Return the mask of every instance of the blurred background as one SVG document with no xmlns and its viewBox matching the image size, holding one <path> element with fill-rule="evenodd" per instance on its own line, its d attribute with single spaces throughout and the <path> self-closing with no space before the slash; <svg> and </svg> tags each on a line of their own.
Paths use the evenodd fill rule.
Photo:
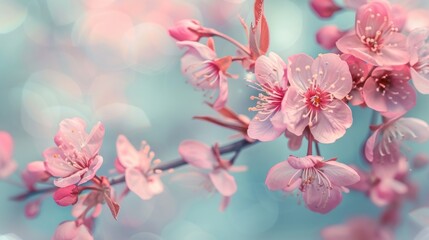
<svg viewBox="0 0 429 240">
<path fill-rule="evenodd" d="M 70 117 L 81 117 L 91 125 L 101 120 L 105 125 L 107 134 L 100 154 L 105 158 L 100 174 L 109 175 L 115 156 L 115 142 L 118 134 L 124 134 L 138 147 L 141 140 L 147 140 L 160 160 L 167 161 L 177 158 L 177 146 L 183 139 L 197 139 L 209 144 L 231 142 L 232 132 L 192 119 L 196 115 L 217 115 L 205 105 L 203 93 L 195 90 L 187 83 L 180 70 L 180 59 L 182 52 L 168 35 L 167 28 L 180 19 L 189 18 L 197 19 L 205 26 L 215 28 L 245 43 L 246 37 L 239 20 L 240 15 L 249 25 L 253 18 L 253 0 L 0 0 L 0 129 L 11 133 L 15 141 L 14 157 L 19 165 L 19 172 L 7 182 L 0 182 L 0 234 L 13 234 L 22 239 L 49 239 L 60 222 L 72 219 L 69 208 L 58 207 L 49 196 L 43 202 L 40 215 L 31 221 L 24 217 L 24 202 L 11 202 L 8 198 L 25 190 L 16 186 L 20 173 L 28 162 L 42 159 L 42 151 L 53 144 L 53 137 L 61 120 Z M 189 171 L 190 167 L 182 167 L 173 174 L 164 176 L 165 192 L 148 201 L 142 201 L 132 193 L 122 203 L 118 221 L 114 220 L 106 207 L 97 221 L 94 235 L 96 239 L 202 240 L 319 239 L 319 231 L 329 225 L 342 223 L 353 216 L 377 216 L 381 211 L 362 194 L 354 192 L 344 195 L 344 200 L 338 208 L 326 215 L 310 212 L 298 200 L 296 196 L 269 192 L 264 185 L 266 174 L 273 165 L 285 159 L 289 154 L 304 155 L 305 149 L 295 152 L 288 151 L 285 137 L 273 142 L 259 144 L 242 152 L 236 164 L 249 166 L 247 172 L 234 174 L 239 188 L 226 212 L 219 212 L 220 196 L 186 188 L 173 177 L 177 173 Z M 354 25 L 354 11 L 342 11 L 329 20 L 319 20 L 311 10 L 307 0 L 271 0 L 265 2 L 265 11 L 270 29 L 271 39 L 270 50 L 276 52 L 284 59 L 293 54 L 304 52 L 314 57 L 324 52 L 315 42 L 315 33 L 322 25 L 335 24 L 344 30 Z M 368 133 L 367 128 L 370 121 L 370 112 L 353 107 L 354 123 L 345 136 L 334 144 L 320 146 L 325 158 L 338 157 L 339 161 L 365 167 L 360 150 Z M 420 184 L 420 200 L 408 204 L 404 211 L 401 227 L 396 232 L 397 239 L 412 239 L 420 229 L 409 220 L 407 213 L 418 206 L 428 204 L 428 169 L 412 172 L 412 178 Z M 246 109 L 255 104 L 248 98 L 255 93 L 244 81 L 246 73 L 240 66 L 234 65 L 231 72 L 241 76 L 236 80 L 229 80 L 230 88 L 229 106 L 238 112 L 253 117 Z M 417 105 L 408 115 L 429 121 L 427 108 L 428 96 L 419 95 Z M 234 54 L 235 48 L 229 43 L 216 38 L 216 45 L 220 56 Z M 428 16 L 429 12 L 423 8 L 426 0 L 414 1 L 407 7 L 417 9 L 415 15 Z M 416 151 L 429 153 L 428 144 L 410 145 L 410 159 Z M 419 24 L 418 19 L 408 24 Z"/>
</svg>

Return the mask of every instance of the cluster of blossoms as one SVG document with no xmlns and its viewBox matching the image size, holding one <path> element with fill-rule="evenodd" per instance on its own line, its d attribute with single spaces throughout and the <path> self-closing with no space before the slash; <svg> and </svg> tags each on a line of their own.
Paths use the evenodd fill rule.
<svg viewBox="0 0 429 240">
<path fill-rule="evenodd" d="M 185 19 L 169 29 L 169 33 L 185 51 L 181 61 L 181 70 L 192 86 L 207 93 L 211 107 L 223 117 L 199 116 L 195 118 L 235 131 L 238 141 L 223 147 L 215 143 L 210 146 L 194 140 L 185 140 L 178 146 L 179 160 L 161 164 L 144 140 L 138 151 L 124 135 L 118 136 L 116 144 L 117 156 L 114 162 L 116 177 L 96 175 L 104 161 L 100 153 L 105 131 L 102 123 L 97 123 L 88 134 L 85 122 L 78 118 L 63 120 L 54 140 L 56 146 L 43 151 L 44 161 L 30 162 L 21 175 L 27 189 L 25 193 L 14 198 L 19 201 L 37 195 L 26 207 L 26 214 L 30 219 L 38 215 L 42 199 L 53 192 L 54 201 L 61 206 L 73 205 L 72 214 L 76 219 L 60 223 L 53 239 L 92 239 L 94 220 L 99 215 L 103 204 L 107 204 L 115 220 L 119 213 L 119 202 L 131 191 L 144 201 L 162 193 L 164 188 L 161 178 L 164 174 L 172 173 L 173 168 L 188 164 L 197 169 L 190 174 L 206 191 L 219 193 L 222 197 L 220 209 L 225 210 L 238 188 L 233 173 L 245 171 L 247 167 L 234 165 L 241 149 L 256 143 L 272 141 L 283 135 L 287 138 L 289 150 L 298 150 L 306 141 L 308 153 L 304 156 L 291 156 L 271 167 L 264 182 L 271 191 L 296 192 L 310 211 L 325 214 L 333 210 L 341 203 L 343 196 L 350 189 L 366 193 L 373 203 L 385 209 L 379 221 L 365 217 L 353 219 L 344 225 L 332 226 L 321 231 L 323 239 L 393 239 L 393 226 L 398 225 L 401 206 L 405 201 L 416 197 L 416 187 L 409 177 L 409 163 L 403 141 L 423 142 L 429 140 L 429 125 L 423 120 L 405 116 L 416 104 L 417 92 L 429 94 L 429 28 L 404 29 L 408 12 L 399 5 L 392 5 L 386 1 L 345 1 L 345 7 L 356 10 L 355 28 L 341 32 L 334 26 L 323 27 L 316 36 L 319 43 L 333 53 L 319 54 L 316 58 L 303 54 L 291 55 L 285 61 L 277 54 L 269 51 L 269 28 L 264 12 L 263 0 L 256 0 L 254 6 L 254 21 L 249 27 L 242 21 L 248 42 L 244 44 L 214 29 L 202 26 L 197 20 Z M 374 111 L 374 121 L 368 124 L 369 139 L 365 139 L 364 156 L 369 169 L 362 169 L 337 161 L 336 155 L 325 158 L 320 152 L 319 144 L 332 144 L 344 136 L 353 123 L 351 105 Z M 257 93 L 249 98 L 256 103 L 248 109 L 255 113 L 252 119 L 236 113 L 227 107 L 229 79 L 239 77 L 228 72 L 233 63 L 240 64 L 243 69 L 255 76 L 245 82 Z M 15 170 L 16 165 L 12 159 L 12 137 L 3 131 L 0 135 L 0 177 L 5 178 Z M 311 6 L 320 17 L 327 18 L 344 9 L 331 0 L 311 0 Z M 235 55 L 218 56 L 213 38 L 223 38 L 238 47 Z M 413 162 L 413 168 L 423 168 L 429 161 L 425 156 L 420 155 Z M 125 182 L 127 186 L 116 196 L 113 186 Z M 37 188 L 38 183 L 51 183 L 56 187 L 44 189 Z M 235 153 L 229 160 L 222 157 L 227 153 Z"/>
</svg>

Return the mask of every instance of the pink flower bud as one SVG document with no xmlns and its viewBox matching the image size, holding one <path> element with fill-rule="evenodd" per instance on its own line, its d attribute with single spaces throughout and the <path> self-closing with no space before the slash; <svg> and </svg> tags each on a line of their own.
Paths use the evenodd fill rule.
<svg viewBox="0 0 429 240">
<path fill-rule="evenodd" d="M 328 25 L 319 29 L 316 35 L 316 39 L 319 44 L 324 48 L 328 50 L 333 49 L 336 45 L 337 40 L 338 40 L 346 33 L 341 31 L 335 26 L 333 25 Z"/>
<path fill-rule="evenodd" d="M 341 7 L 337 6 L 333 0 L 311 0 L 310 4 L 314 11 L 322 18 L 328 18 L 332 16 L 336 11 L 341 10 Z"/>
<path fill-rule="evenodd" d="M 199 32 L 198 30 L 202 30 L 203 28 L 197 20 L 191 19 L 185 19 L 179 21 L 172 27 L 168 30 L 171 37 L 172 37 L 179 41 L 199 41 L 200 38 L 205 35 Z"/>
<path fill-rule="evenodd" d="M 76 203 L 78 199 L 78 193 L 79 195 L 78 187 L 75 185 L 71 185 L 63 188 L 59 188 L 54 192 L 53 197 L 56 203 L 61 206 L 67 206 L 72 205 Z"/>
<path fill-rule="evenodd" d="M 29 202 L 25 205 L 25 214 L 27 218 L 32 219 L 36 217 L 37 217 L 40 212 L 40 209 L 41 201 L 42 200 L 38 199 L 37 200 Z"/>
</svg>

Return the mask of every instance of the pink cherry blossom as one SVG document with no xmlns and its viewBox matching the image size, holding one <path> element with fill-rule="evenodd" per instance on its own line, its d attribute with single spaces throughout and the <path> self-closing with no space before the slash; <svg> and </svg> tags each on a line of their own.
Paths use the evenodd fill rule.
<svg viewBox="0 0 429 240">
<path fill-rule="evenodd" d="M 309 127 L 311 133 L 318 142 L 325 143 L 331 143 L 343 136 L 352 123 L 352 113 L 350 109 L 342 100 L 350 91 L 352 87 L 352 80 L 347 63 L 341 60 L 339 56 L 334 54 L 323 54 L 314 60 L 310 57 L 304 54 L 299 54 L 289 58 L 288 78 L 291 85 L 286 93 L 282 106 L 284 117 L 284 122 L 290 132 L 298 136 L 302 135 L 305 128 Z"/>
<path fill-rule="evenodd" d="M 413 83 L 416 88 L 420 93 L 425 94 L 429 94 L 429 28 L 417 28 L 410 33 L 408 37 L 408 43 L 410 55 L 410 70 Z"/>
<path fill-rule="evenodd" d="M 177 22 L 176 22 L 175 26 L 172 27 L 168 29 L 170 36 L 174 38 L 179 41 L 193 41 L 198 42 L 201 37 L 206 36 L 211 36 L 203 33 L 204 28 L 201 25 L 198 20 L 192 19 L 184 19 Z"/>
<path fill-rule="evenodd" d="M 324 48 L 329 50 L 335 48 L 336 46 L 336 42 L 348 32 L 339 30 L 337 26 L 333 25 L 327 25 L 321 28 L 320 28 L 316 34 L 316 39 L 319 44 L 320 45 Z"/>
<path fill-rule="evenodd" d="M 54 200 L 58 205 L 63 206 L 67 206 L 75 204 L 78 200 L 79 190 L 77 186 L 75 185 L 71 185 L 63 188 L 59 188 L 54 192 L 53 196 Z"/>
<path fill-rule="evenodd" d="M 211 182 L 215 188 L 222 196 L 227 197 L 231 197 L 237 190 L 237 185 L 234 177 L 228 172 L 241 171 L 245 170 L 245 168 L 237 166 L 232 166 L 230 162 L 220 158 L 220 154 L 217 147 L 212 148 L 204 144 L 197 141 L 189 140 L 185 140 L 180 144 L 179 149 L 179 153 L 186 162 L 195 167 L 208 171 L 208 176 Z"/>
<path fill-rule="evenodd" d="M 391 155 L 393 151 L 397 153 L 398 149 L 397 144 L 403 141 L 410 141 L 423 142 L 429 140 L 429 128 L 428 124 L 424 121 L 419 119 L 413 118 L 405 118 L 400 117 L 389 120 L 378 127 L 367 141 L 365 147 L 365 155 L 368 161 L 372 162 L 372 161 L 376 160 L 377 156 L 382 157 L 387 155 Z M 397 162 L 397 158 L 393 157 Z"/>
<path fill-rule="evenodd" d="M 53 240 L 92 240 L 94 239 L 90 233 L 87 227 L 83 224 L 78 224 L 77 222 L 73 221 L 67 221 L 62 223 L 57 227 L 57 228 L 52 239 Z"/>
<path fill-rule="evenodd" d="M 199 89 L 206 91 L 218 91 L 218 96 L 213 105 L 215 109 L 223 108 L 226 104 L 228 96 L 228 88 L 227 77 L 233 77 L 226 72 L 232 61 L 231 55 L 222 58 L 218 58 L 215 52 L 213 43 L 210 38 L 208 46 L 197 42 L 187 41 L 178 42 L 177 45 L 182 48 L 188 48 L 181 60 L 182 66 L 182 72 L 186 75 L 189 80 L 190 84 Z"/>
<path fill-rule="evenodd" d="M 48 180 L 51 176 L 46 170 L 44 161 L 36 161 L 28 163 L 24 171 L 22 172 L 21 177 L 23 180 L 26 186 L 29 190 L 35 190 L 35 184 L 40 182 L 44 182 Z"/>
<path fill-rule="evenodd" d="M 267 176 L 265 183 L 270 190 L 281 190 L 289 192 L 294 191 L 297 187 L 302 192 L 304 201 L 307 207 L 312 211 L 324 214 L 329 212 L 339 205 L 342 199 L 342 192 L 349 191 L 344 187 L 355 183 L 359 181 L 359 176 L 356 171 L 344 164 L 337 162 L 333 159 L 324 162 L 321 156 L 307 156 L 300 158 L 291 155 L 287 160 L 277 164 L 271 168 Z"/>
<path fill-rule="evenodd" d="M 119 135 L 116 144 L 119 163 L 125 168 L 125 178 L 127 186 L 131 191 L 138 195 L 141 199 L 146 200 L 151 198 L 155 195 L 160 194 L 164 188 L 159 176 L 151 167 L 151 163 L 154 157 L 154 152 L 150 151 L 150 146 L 146 142 L 142 142 L 141 148 L 138 152 L 124 135 Z"/>
<path fill-rule="evenodd" d="M 13 149 L 13 139 L 11 135 L 9 133 L 1 131 L 0 134 L 0 179 L 9 177 L 17 168 L 16 162 L 12 159 Z"/>
<path fill-rule="evenodd" d="M 347 62 L 352 78 L 353 84 L 352 89 L 347 98 L 352 105 L 359 105 L 363 106 L 365 103 L 363 97 L 363 87 L 366 81 L 369 76 L 367 75 L 370 73 L 371 65 L 352 55 L 348 54 L 341 55 L 341 59 Z"/>
<path fill-rule="evenodd" d="M 286 126 L 283 124 L 282 103 L 285 93 L 288 87 L 288 81 L 284 69 L 286 65 L 280 57 L 277 54 L 270 52 L 269 57 L 265 56 L 261 56 L 256 60 L 255 67 L 255 71 L 256 81 L 253 87 L 261 92 L 256 96 L 252 96 L 251 99 L 256 99 L 257 101 L 256 106 L 248 109 L 251 111 L 256 111 L 257 115 L 252 120 L 249 125 L 248 132 L 249 137 L 263 141 L 270 141 L 275 139 L 282 134 L 286 130 Z"/>
<path fill-rule="evenodd" d="M 53 176 L 58 178 L 54 180 L 54 184 L 58 187 L 66 187 L 75 184 L 82 184 L 90 180 L 95 176 L 96 172 L 102 165 L 103 159 L 98 153 L 101 147 L 104 135 L 104 127 L 100 122 L 95 125 L 89 135 L 85 131 L 86 124 L 82 119 L 76 118 L 71 119 L 65 119 L 60 124 L 60 129 L 55 138 L 55 140 L 57 147 L 52 147 L 45 150 L 43 154 L 45 159 L 45 166 L 47 171 Z"/>
<path fill-rule="evenodd" d="M 365 102 L 367 106 L 383 114 L 384 116 L 391 117 L 402 115 L 416 105 L 416 93 L 409 83 L 410 78 L 408 66 L 404 66 L 388 67 L 378 67 L 371 73 L 371 77 L 367 79 L 363 87 L 362 94 Z"/>
<path fill-rule="evenodd" d="M 310 4 L 312 8 L 317 14 L 319 17 L 324 18 L 330 18 L 333 14 L 342 9 L 332 0 L 311 0 L 310 3 Z"/>
<path fill-rule="evenodd" d="M 381 1 L 374 0 L 360 7 L 357 12 L 356 17 L 355 29 L 356 35 L 347 35 L 338 40 L 337 45 L 338 49 L 345 53 L 353 55 L 373 65 L 382 66 L 400 65 L 405 64 L 409 61 L 409 56 L 406 44 L 406 37 L 402 34 L 397 32 L 399 27 L 394 25 L 391 15 L 391 7 L 387 1 Z"/>
<path fill-rule="evenodd" d="M 372 219 L 367 217 L 357 217 L 348 221 L 344 224 L 330 226 L 322 230 L 321 235 L 324 240 L 393 240 L 393 233 L 379 223 Z"/>
</svg>

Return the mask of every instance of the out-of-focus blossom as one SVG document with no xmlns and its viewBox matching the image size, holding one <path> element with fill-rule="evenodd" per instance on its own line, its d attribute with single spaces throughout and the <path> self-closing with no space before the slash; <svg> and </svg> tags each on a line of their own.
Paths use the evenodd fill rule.
<svg viewBox="0 0 429 240">
<path fill-rule="evenodd" d="M 374 220 L 370 218 L 366 217 L 357 217 L 352 219 L 351 219 L 344 224 L 330 226 L 322 230 L 321 235 L 324 240 L 394 240 L 393 234 L 390 230 L 384 227 Z"/>
<path fill-rule="evenodd" d="M 238 172 L 247 170 L 244 166 L 233 166 L 230 161 L 222 160 L 217 145 L 212 148 L 200 142 L 191 140 L 185 140 L 180 145 L 178 151 L 184 160 L 191 165 L 200 169 L 208 172 L 207 175 L 215 189 L 224 197 L 221 206 L 221 210 L 224 210 L 229 202 L 229 198 L 237 191 L 237 185 L 235 179 L 229 172 Z"/>
<path fill-rule="evenodd" d="M 337 26 L 333 25 L 327 25 L 321 28 L 320 28 L 316 34 L 316 39 L 319 44 L 320 45 L 324 48 L 328 50 L 332 49 L 336 47 L 336 42 L 348 32 L 339 30 Z"/>
<path fill-rule="evenodd" d="M 360 7 L 368 3 L 368 0 L 344 0 L 344 2 L 345 6 L 349 8 L 356 9 L 356 10 Z"/>
<path fill-rule="evenodd" d="M 1 131 L 0 134 L 0 179 L 5 178 L 9 176 L 16 170 L 17 166 L 16 162 L 12 159 L 13 149 L 13 139 L 11 135 L 7 132 Z"/>
<path fill-rule="evenodd" d="M 408 37 L 408 44 L 410 55 L 410 67 L 411 76 L 414 85 L 419 92 L 425 94 L 429 94 L 429 28 L 417 28 L 410 33 Z"/>
<path fill-rule="evenodd" d="M 143 141 L 139 152 L 135 149 L 125 136 L 119 135 L 116 144 L 118 159 L 120 164 L 125 170 L 125 178 L 127 186 L 131 191 L 138 195 L 141 199 L 146 200 L 151 198 L 155 195 L 160 194 L 164 188 L 159 176 L 151 167 L 151 164 L 154 157 L 154 152 L 151 151 L 149 145 Z"/>
<path fill-rule="evenodd" d="M 403 34 L 396 32 L 398 31 L 397 26 L 394 26 L 391 15 L 391 8 L 388 2 L 376 0 L 360 7 L 357 12 L 356 17 L 355 29 L 356 35 L 347 35 L 338 40 L 337 45 L 338 49 L 345 53 L 353 55 L 373 65 L 382 66 L 387 66 L 400 65 L 408 63 L 409 59 L 406 43 L 406 38 Z"/>
<path fill-rule="evenodd" d="M 337 5 L 333 0 L 311 0 L 310 3 L 310 4 L 312 8 L 317 14 L 319 17 L 324 18 L 329 18 L 336 12 L 342 9 L 342 8 Z"/>
<path fill-rule="evenodd" d="M 294 156 L 290 156 L 287 160 L 277 164 L 270 169 L 265 182 L 267 186 L 270 190 L 281 190 L 289 192 L 299 188 L 303 195 L 303 199 L 307 207 L 312 211 L 324 214 L 329 212 L 339 205 L 342 199 L 342 192 L 349 191 L 344 186 L 351 185 L 359 181 L 359 174 L 353 169 L 344 164 L 336 162 L 334 158 L 325 162 L 321 156 L 307 156 L 300 158 Z"/>
<path fill-rule="evenodd" d="M 26 186 L 29 190 L 34 190 L 35 188 L 35 184 L 39 182 L 44 182 L 48 180 L 51 176 L 46 170 L 45 165 L 43 161 L 33 161 L 35 162 L 30 162 L 26 167 L 22 173 L 21 176 Z"/>
<path fill-rule="evenodd" d="M 45 158 L 45 164 L 46 170 L 53 176 L 58 178 L 53 183 L 58 187 L 66 187 L 75 184 L 82 184 L 90 180 L 95 176 L 96 172 L 102 165 L 103 159 L 98 153 L 101 147 L 104 135 L 104 127 L 100 122 L 95 125 L 90 133 L 88 135 L 85 131 L 86 124 L 82 119 L 76 118 L 62 120 L 60 124 L 60 129 L 55 138 L 56 147 L 52 147 L 45 150 L 43 154 Z"/>
<path fill-rule="evenodd" d="M 367 106 L 383 114 L 384 116 L 391 117 L 402 115 L 416 105 L 416 95 L 415 91 L 409 83 L 410 78 L 408 66 L 402 65 L 404 66 L 388 67 L 378 67 L 372 72 L 370 77 L 366 81 L 363 87 L 362 94 L 365 102 Z"/>
<path fill-rule="evenodd" d="M 352 105 L 365 105 L 363 97 L 363 88 L 366 81 L 369 76 L 367 75 L 370 73 L 371 65 L 352 55 L 348 54 L 341 55 L 341 59 L 347 62 L 352 78 L 353 84 L 352 89 L 347 98 Z"/>
<path fill-rule="evenodd" d="M 53 240 L 93 240 L 93 238 L 88 229 L 83 223 L 78 224 L 76 221 L 67 221 L 62 223 L 61 223 L 57 228 L 52 239 Z"/>
<path fill-rule="evenodd" d="M 249 125 L 248 134 L 251 138 L 263 141 L 271 141 L 277 138 L 286 130 L 286 126 L 283 122 L 283 114 L 282 112 L 287 110 L 282 107 L 282 102 L 288 87 L 288 81 L 284 69 L 286 65 L 278 55 L 270 52 L 269 57 L 261 56 L 256 60 L 255 67 L 255 72 L 256 80 L 253 87 L 261 92 L 256 96 L 252 96 L 251 99 L 257 100 L 256 106 L 248 109 L 251 111 L 256 111 L 257 115 L 252 120 Z"/>
<path fill-rule="evenodd" d="M 30 219 L 32 219 L 38 216 L 40 212 L 41 202 L 41 198 L 34 200 L 27 203 L 26 202 L 25 209 L 25 216 Z"/>
<path fill-rule="evenodd" d="M 54 200 L 58 205 L 63 206 L 67 206 L 75 204 L 78 200 L 79 190 L 77 186 L 75 185 L 71 185 L 63 188 L 59 188 L 54 192 L 53 196 Z"/>
<path fill-rule="evenodd" d="M 419 169 L 424 167 L 428 165 L 429 163 L 429 155 L 422 153 L 420 153 L 415 156 L 413 160 L 413 168 L 415 169 Z"/>
<path fill-rule="evenodd" d="M 311 133 L 318 142 L 325 143 L 331 143 L 343 136 L 352 123 L 352 113 L 349 107 L 341 100 L 348 95 L 352 87 L 352 80 L 347 63 L 341 60 L 339 56 L 334 54 L 323 54 L 314 60 L 310 57 L 304 54 L 299 54 L 289 58 L 288 74 L 288 78 L 291 85 L 285 95 L 285 99 L 282 103 L 282 109 L 285 109 L 284 114 L 284 122 L 287 126 L 288 131 L 298 136 L 302 135 L 304 129 L 308 126 Z"/>
<path fill-rule="evenodd" d="M 177 22 L 176 22 L 175 26 L 172 27 L 168 29 L 170 36 L 174 38 L 179 41 L 199 41 L 201 37 L 208 37 L 212 34 L 204 33 L 204 29 L 198 21 L 194 19 L 184 19 Z"/>
<path fill-rule="evenodd" d="M 227 56 L 219 59 L 215 53 L 213 40 L 210 37 L 208 46 L 197 42 L 187 41 L 177 42 L 178 46 L 188 48 L 181 60 L 182 66 L 182 72 L 187 76 L 190 83 L 191 84 L 198 89 L 206 91 L 218 91 L 218 96 L 213 105 L 216 110 L 225 107 L 228 96 L 228 88 L 227 77 L 234 77 L 226 72 L 232 62 L 232 56 Z"/>
</svg>

